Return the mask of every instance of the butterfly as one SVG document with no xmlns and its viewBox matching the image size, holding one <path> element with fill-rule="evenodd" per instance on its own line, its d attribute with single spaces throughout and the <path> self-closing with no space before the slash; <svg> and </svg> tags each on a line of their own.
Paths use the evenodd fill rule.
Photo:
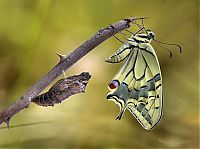
<svg viewBox="0 0 200 149">
<path fill-rule="evenodd" d="M 161 118 L 163 107 L 163 103 L 162 80 L 161 71 L 158 59 L 154 49 L 151 45 L 151 41 L 154 39 L 155 35 L 151 30 L 146 30 L 146 33 L 137 33 L 132 35 L 131 38 L 127 38 L 123 45 L 114 53 L 110 57 L 106 59 L 106 62 L 111 63 L 118 63 L 125 60 L 125 64 L 123 66 L 108 85 L 109 91 L 106 98 L 109 100 L 114 101 L 120 107 L 120 111 L 116 119 L 120 120 L 124 113 L 127 108 L 137 120 L 141 124 L 144 129 L 149 130 L 157 125 Z"/>
</svg>

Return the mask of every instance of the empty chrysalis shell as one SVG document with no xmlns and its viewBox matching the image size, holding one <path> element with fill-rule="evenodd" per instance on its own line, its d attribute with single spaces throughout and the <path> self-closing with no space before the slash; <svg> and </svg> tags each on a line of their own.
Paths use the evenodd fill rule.
<svg viewBox="0 0 200 149">
<path fill-rule="evenodd" d="M 61 79 L 56 82 L 49 90 L 49 91 L 38 96 L 32 99 L 31 98 L 31 102 L 33 102 L 37 104 L 37 105 L 44 106 L 53 106 L 56 104 L 60 103 L 67 98 L 72 95 L 79 93 L 84 92 L 87 84 L 89 80 L 91 77 L 89 73 L 84 72 L 79 75 L 69 76 L 71 77 Z"/>
</svg>

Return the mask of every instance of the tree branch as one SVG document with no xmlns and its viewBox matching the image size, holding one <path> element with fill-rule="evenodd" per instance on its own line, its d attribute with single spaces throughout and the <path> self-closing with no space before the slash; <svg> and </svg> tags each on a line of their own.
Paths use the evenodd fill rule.
<svg viewBox="0 0 200 149">
<path fill-rule="evenodd" d="M 97 46 L 109 38 L 117 33 L 130 27 L 130 23 L 134 20 L 140 19 L 142 18 L 129 17 L 131 18 L 121 20 L 121 21 L 115 23 L 106 28 L 102 29 L 99 30 L 95 35 L 85 42 L 79 47 L 72 52 L 67 56 L 59 54 L 58 54 L 60 58 L 60 62 L 56 65 L 40 80 L 36 83 L 19 99 L 16 102 L 0 112 L 0 126 L 4 121 L 9 127 L 9 122 L 11 117 L 15 115 L 15 114 L 28 107 L 30 103 L 31 99 L 35 97 L 40 93 L 53 81 L 60 75 L 74 64 L 80 59 L 88 53 Z"/>
</svg>

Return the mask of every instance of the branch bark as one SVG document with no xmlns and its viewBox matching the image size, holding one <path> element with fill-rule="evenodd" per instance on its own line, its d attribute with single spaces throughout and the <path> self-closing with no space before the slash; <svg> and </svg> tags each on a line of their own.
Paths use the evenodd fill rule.
<svg viewBox="0 0 200 149">
<path fill-rule="evenodd" d="M 29 106 L 31 99 L 35 97 L 40 93 L 53 81 L 60 75 L 74 64 L 93 49 L 106 40 L 117 33 L 126 29 L 130 27 L 130 23 L 135 20 L 140 19 L 140 18 L 131 17 L 127 19 L 124 19 L 109 26 L 103 29 L 101 29 L 93 36 L 79 47 L 72 52 L 67 56 L 58 54 L 60 58 L 60 62 L 56 65 L 40 80 L 36 83 L 22 96 L 13 104 L 8 107 L 0 112 L 0 126 L 4 121 L 9 127 L 9 122 L 12 116 Z"/>
</svg>

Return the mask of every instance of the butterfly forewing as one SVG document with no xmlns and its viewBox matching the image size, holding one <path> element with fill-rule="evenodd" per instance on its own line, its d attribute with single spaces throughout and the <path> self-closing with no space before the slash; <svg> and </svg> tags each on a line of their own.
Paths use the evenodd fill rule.
<svg viewBox="0 0 200 149">
<path fill-rule="evenodd" d="M 118 50 L 105 60 L 107 61 L 105 62 L 112 63 L 118 63 L 122 61 L 130 54 L 131 50 L 131 49 L 128 43 L 126 42 L 125 44 L 121 46 Z"/>
</svg>

